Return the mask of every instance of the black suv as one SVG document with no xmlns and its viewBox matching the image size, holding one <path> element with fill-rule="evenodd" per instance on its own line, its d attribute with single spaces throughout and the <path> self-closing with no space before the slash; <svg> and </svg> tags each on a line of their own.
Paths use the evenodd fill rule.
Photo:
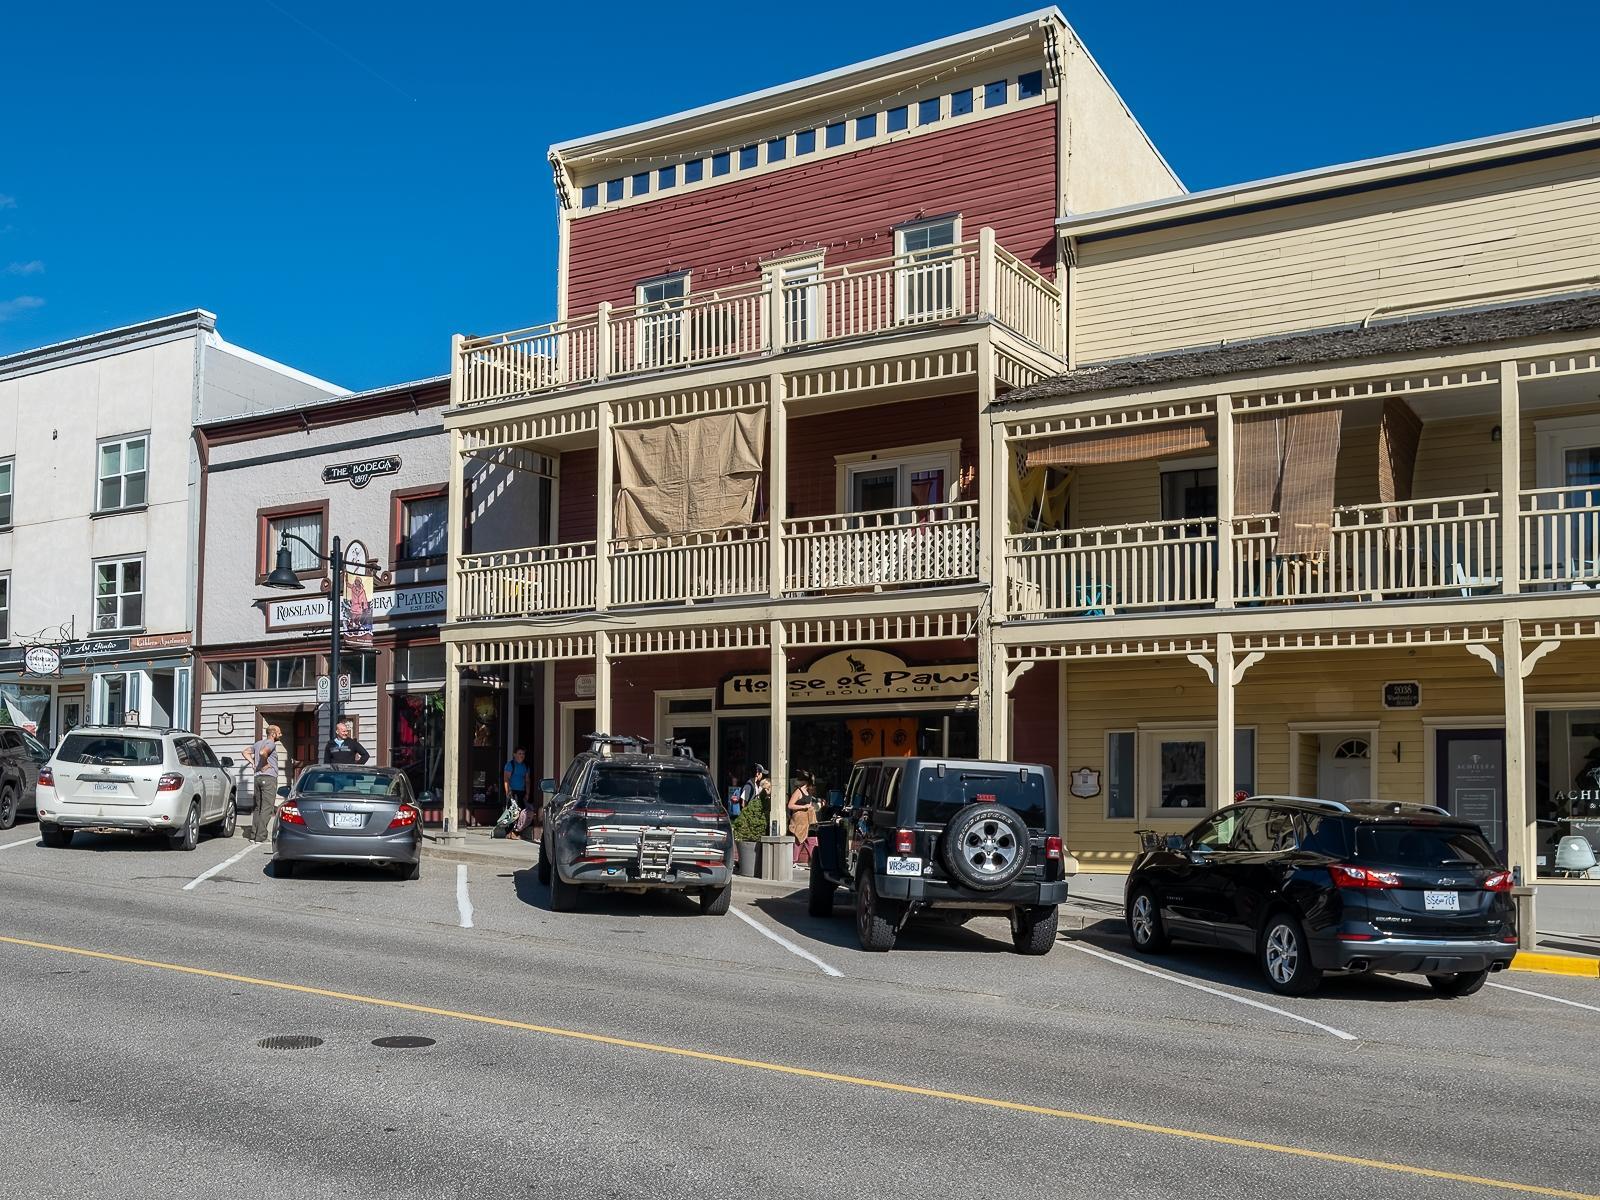
<svg viewBox="0 0 1600 1200">
<path fill-rule="evenodd" d="M 638 739 L 592 734 L 592 749 L 574 758 L 547 805 L 537 873 L 540 882 L 550 886 L 552 909 L 568 912 L 576 906 L 579 891 L 585 888 L 634 891 L 669 889 L 696 893 L 703 913 L 716 916 L 727 912 L 731 902 L 731 821 L 706 765 L 676 746 L 667 754 L 655 753 L 651 744 Z"/>
<path fill-rule="evenodd" d="M 857 933 L 863 950 L 883 952 L 891 949 L 898 933 L 913 915 L 926 910 L 957 923 L 981 912 L 1004 912 L 1010 915 L 1013 946 L 1020 954 L 1046 954 L 1056 939 L 1058 906 L 1068 895 L 1054 778 L 1049 767 L 1020 763 L 934 758 L 864 759 L 854 765 L 841 806 L 829 806 L 815 831 L 819 844 L 811 859 L 809 909 L 813 916 L 831 916 L 837 886 L 854 889 Z"/>
<path fill-rule="evenodd" d="M 1488 974 L 1508 966 L 1517 950 L 1517 933 L 1511 874 L 1502 868 L 1478 827 L 1431 806 L 1371 801 L 1345 803 L 1296 797 L 1253 797 L 1207 818 L 1187 834 L 1165 837 L 1140 830 L 1145 846 L 1127 879 L 1125 909 L 1128 929 L 1136 950 L 1159 953 L 1173 937 L 1254 952 L 1271 988 L 1286 995 L 1313 992 L 1325 972 L 1422 973 L 1442 996 L 1470 995 L 1481 988 Z"/>
<path fill-rule="evenodd" d="M 22 729 L 14 727 L 0 727 L 0 830 L 11 829 L 21 811 L 36 811 L 36 790 L 40 767 L 50 759 L 50 752 L 41 744 Z"/>
</svg>

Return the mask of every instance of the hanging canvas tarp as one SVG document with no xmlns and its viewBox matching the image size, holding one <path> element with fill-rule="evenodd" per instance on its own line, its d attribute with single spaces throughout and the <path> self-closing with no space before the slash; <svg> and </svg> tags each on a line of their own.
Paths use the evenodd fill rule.
<svg viewBox="0 0 1600 1200">
<path fill-rule="evenodd" d="M 764 408 L 702 416 L 683 421 L 614 430 L 616 489 L 614 508 L 614 536 L 622 540 L 687 533 L 749 523 L 753 517 L 765 450 L 766 412 Z"/>
</svg>

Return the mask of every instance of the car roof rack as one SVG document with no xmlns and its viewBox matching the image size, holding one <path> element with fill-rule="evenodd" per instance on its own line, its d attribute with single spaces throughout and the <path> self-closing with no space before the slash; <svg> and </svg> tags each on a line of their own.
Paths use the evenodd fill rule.
<svg viewBox="0 0 1600 1200">
<path fill-rule="evenodd" d="M 666 752 L 674 757 L 680 757 L 689 759 L 693 761 L 699 761 L 695 755 L 692 747 L 687 739 L 679 738 L 669 738 L 665 740 Z"/>
<path fill-rule="evenodd" d="M 634 735 L 617 735 L 597 731 L 586 735 L 592 752 L 608 755 L 620 752 L 651 753 L 652 743 Z"/>
<path fill-rule="evenodd" d="M 1284 801 L 1315 806 L 1331 811 L 1347 813 L 1351 811 L 1348 805 L 1341 802 L 1319 798 L 1282 794 L 1259 794 L 1249 796 L 1246 802 L 1257 801 Z"/>
<path fill-rule="evenodd" d="M 1442 806 L 1429 804 L 1368 798 L 1354 802 L 1363 805 L 1371 805 L 1386 809 L 1398 814 L 1404 810 L 1413 810 L 1441 816 L 1451 817 L 1455 816 Z"/>
</svg>

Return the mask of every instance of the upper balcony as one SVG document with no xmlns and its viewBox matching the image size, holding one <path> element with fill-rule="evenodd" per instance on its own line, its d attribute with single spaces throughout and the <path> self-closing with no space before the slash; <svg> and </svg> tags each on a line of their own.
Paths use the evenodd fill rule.
<svg viewBox="0 0 1600 1200">
<path fill-rule="evenodd" d="M 523 330 L 457 340 L 455 408 L 471 407 L 666 372 L 681 372 L 717 364 L 959 322 L 993 320 L 1058 363 L 1063 360 L 1065 340 L 1059 288 L 997 244 L 992 230 L 984 227 L 977 238 L 935 250 L 836 266 L 775 264 L 760 279 L 666 301 L 620 306 L 602 303 L 596 312 Z"/>
</svg>

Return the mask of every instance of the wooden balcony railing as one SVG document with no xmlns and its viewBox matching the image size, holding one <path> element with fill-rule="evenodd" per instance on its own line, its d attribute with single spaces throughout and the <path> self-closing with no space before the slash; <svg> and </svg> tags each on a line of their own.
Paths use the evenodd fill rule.
<svg viewBox="0 0 1600 1200">
<path fill-rule="evenodd" d="M 727 597 L 767 593 L 767 525 L 751 524 L 717 530 L 613 542 L 610 550 L 611 602 L 617 606 L 681 604 Z"/>
<path fill-rule="evenodd" d="M 984 229 L 978 239 L 935 250 L 814 270 L 772 267 L 762 279 L 658 303 L 615 307 L 602 303 L 595 313 L 539 326 L 460 341 L 453 404 L 469 406 L 607 380 L 690 367 L 957 320 L 991 317 L 1059 360 L 1064 351 L 1060 289 L 996 243 L 990 230 Z"/>
<path fill-rule="evenodd" d="M 1020 617 L 1067 615 L 1102 615 L 1125 610 L 1208 606 L 1214 601 L 1216 569 L 1215 544 L 1217 524 L 1213 518 L 1181 522 L 1157 522 L 1017 535 L 1007 538 L 1009 611 Z"/>
<path fill-rule="evenodd" d="M 1583 587 L 1600 585 L 1600 488 L 1589 487 L 1532 489 L 1522 492 L 1520 512 L 1521 580 L 1525 586 Z"/>
<path fill-rule="evenodd" d="M 590 541 L 461 556 L 458 561 L 459 598 L 458 617 L 464 620 L 490 619 L 588 610 L 594 607 L 595 543 Z"/>
<path fill-rule="evenodd" d="M 786 593 L 808 593 L 869 589 L 908 585 L 937 585 L 976 579 L 979 535 L 976 501 L 786 520 L 783 527 Z"/>
</svg>

